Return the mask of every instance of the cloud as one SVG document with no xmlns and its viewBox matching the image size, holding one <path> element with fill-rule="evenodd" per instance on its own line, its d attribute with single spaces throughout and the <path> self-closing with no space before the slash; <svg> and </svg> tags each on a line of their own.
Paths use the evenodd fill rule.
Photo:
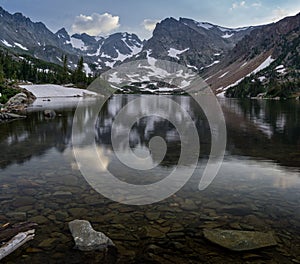
<svg viewBox="0 0 300 264">
<path fill-rule="evenodd" d="M 235 9 L 246 7 L 246 1 L 240 1 L 242 2 L 237 2 L 233 3 L 230 9 L 231 11 Z"/>
<path fill-rule="evenodd" d="M 142 24 L 146 30 L 151 31 L 151 32 L 155 29 L 156 25 L 159 21 L 160 20 L 145 19 Z"/>
<path fill-rule="evenodd" d="M 118 16 L 114 16 L 108 13 L 101 14 L 95 13 L 93 13 L 93 14 L 89 16 L 81 14 L 81 15 L 76 17 L 74 22 L 71 28 L 73 33 L 86 33 L 90 35 L 94 36 L 98 35 L 102 33 L 108 33 L 119 27 L 119 18 Z"/>
<path fill-rule="evenodd" d="M 260 2 L 256 2 L 251 5 L 253 7 L 258 7 L 256 8 L 261 7 L 262 7 L 262 4 Z"/>
<path fill-rule="evenodd" d="M 284 17 L 288 16 L 289 14 L 290 16 L 290 12 L 288 10 L 281 8 L 277 8 L 272 11 L 273 16 L 272 21 L 276 21 L 283 18 Z"/>
</svg>

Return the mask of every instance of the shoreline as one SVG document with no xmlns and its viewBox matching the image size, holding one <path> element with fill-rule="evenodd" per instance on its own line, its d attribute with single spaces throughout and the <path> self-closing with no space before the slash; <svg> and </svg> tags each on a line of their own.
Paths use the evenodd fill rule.
<svg viewBox="0 0 300 264">
<path fill-rule="evenodd" d="M 67 101 L 69 100 L 83 98 L 94 98 L 100 94 L 83 89 L 74 88 L 58 85 L 49 84 L 35 85 L 36 84 L 25 85 L 21 84 L 17 88 L 20 92 L 15 95 L 8 100 L 4 105 L 1 105 L 0 112 L 0 123 L 4 123 L 23 118 L 26 118 L 29 109 L 34 108 L 34 104 L 40 99 L 44 102 L 56 101 L 57 99 L 61 99 L 60 103 L 64 104 L 64 97 Z M 51 105 L 39 108 L 39 109 L 48 108 L 46 109 L 56 108 L 59 106 L 54 104 L 51 108 Z"/>
</svg>

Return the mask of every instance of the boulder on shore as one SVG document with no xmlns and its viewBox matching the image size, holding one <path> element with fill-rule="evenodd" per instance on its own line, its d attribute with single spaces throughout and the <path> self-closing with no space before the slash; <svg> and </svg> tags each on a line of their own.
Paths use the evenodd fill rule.
<svg viewBox="0 0 300 264">
<path fill-rule="evenodd" d="M 109 247 L 115 247 L 115 246 L 111 239 L 101 232 L 98 232 L 94 230 L 89 221 L 83 220 L 75 220 L 71 222 L 69 222 L 69 228 L 71 232 L 75 242 L 76 248 L 82 251 L 86 251 L 103 250 L 107 249 Z"/>
<path fill-rule="evenodd" d="M 27 106 L 31 104 L 36 99 L 34 95 L 27 91 L 23 89 L 20 90 L 24 92 L 21 92 L 19 93 L 9 99 L 2 108 L 1 111 L 7 113 L 25 113 L 26 111 Z"/>
<path fill-rule="evenodd" d="M 204 229 L 204 235 L 206 239 L 225 248 L 235 251 L 246 251 L 256 249 L 278 245 L 272 233 L 270 232 L 266 233 L 253 231 L 241 231 L 233 230 L 211 229 Z"/>
</svg>

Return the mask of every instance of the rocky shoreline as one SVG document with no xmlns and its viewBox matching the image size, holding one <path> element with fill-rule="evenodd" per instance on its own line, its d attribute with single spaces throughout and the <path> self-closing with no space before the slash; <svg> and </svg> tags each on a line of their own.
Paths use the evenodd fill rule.
<svg viewBox="0 0 300 264">
<path fill-rule="evenodd" d="M 36 97 L 30 92 L 25 89 L 20 89 L 20 93 L 16 94 L 15 96 L 11 97 L 5 105 L 0 105 L 0 123 L 2 123 L 10 121 L 17 119 L 24 118 L 26 117 L 26 111 L 27 107 L 35 101 Z"/>
</svg>

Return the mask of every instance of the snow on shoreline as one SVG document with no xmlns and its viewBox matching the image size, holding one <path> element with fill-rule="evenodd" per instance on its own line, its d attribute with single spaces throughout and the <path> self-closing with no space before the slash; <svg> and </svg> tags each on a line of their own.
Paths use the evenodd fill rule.
<svg viewBox="0 0 300 264">
<path fill-rule="evenodd" d="M 48 84 L 45 84 L 41 85 L 20 85 L 20 87 L 25 89 L 33 94 L 35 97 L 40 98 L 64 97 L 81 97 L 85 94 L 97 96 L 97 93 L 87 90 L 75 88 L 70 88 L 58 85 Z"/>
</svg>

